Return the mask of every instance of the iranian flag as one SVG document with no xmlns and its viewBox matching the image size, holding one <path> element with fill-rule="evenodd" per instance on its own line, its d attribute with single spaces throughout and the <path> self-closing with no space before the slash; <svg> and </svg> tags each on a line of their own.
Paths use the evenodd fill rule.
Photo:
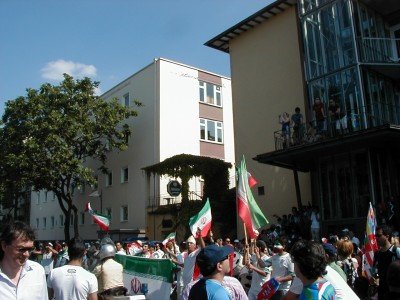
<svg viewBox="0 0 400 300">
<path fill-rule="evenodd" d="M 197 238 L 197 231 L 199 227 L 201 230 L 201 236 L 203 237 L 207 236 L 208 233 L 211 228 L 212 215 L 211 214 L 211 208 L 209 203 L 209 199 L 208 198 L 204 206 L 199 213 L 194 216 L 190 218 L 189 223 L 190 229 L 194 237 Z"/>
<path fill-rule="evenodd" d="M 163 241 L 162 243 L 165 247 L 166 245 L 169 241 L 175 240 L 176 236 L 176 234 L 177 233 L 174 232 L 170 233 Z"/>
<path fill-rule="evenodd" d="M 377 222 L 376 221 L 374 210 L 370 202 L 370 205 L 367 217 L 365 242 L 363 258 L 363 268 L 368 278 L 372 278 L 371 270 L 373 266 L 374 258 L 374 252 L 378 250 L 377 242 L 376 239 L 375 234 Z"/>
<path fill-rule="evenodd" d="M 109 230 L 110 220 L 106 217 L 93 211 L 91 207 L 90 203 L 89 201 L 86 205 L 85 211 L 89 213 L 93 218 L 93 220 L 100 228 L 102 230 L 107 232 Z"/>
<path fill-rule="evenodd" d="M 267 224 L 268 224 L 268 221 L 257 204 L 252 194 L 249 183 L 249 174 L 246 169 L 246 165 L 244 155 L 242 160 L 237 172 L 238 176 L 237 191 L 237 200 L 238 214 L 244 223 L 248 234 L 251 239 L 258 237 L 258 229 Z"/>
</svg>

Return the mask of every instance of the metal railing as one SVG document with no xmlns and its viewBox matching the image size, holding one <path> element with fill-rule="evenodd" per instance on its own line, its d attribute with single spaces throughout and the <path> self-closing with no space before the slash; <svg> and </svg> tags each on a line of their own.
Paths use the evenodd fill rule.
<svg viewBox="0 0 400 300">
<path fill-rule="evenodd" d="M 359 46 L 361 58 L 361 62 L 376 63 L 400 63 L 400 39 L 382 38 L 358 38 L 357 41 Z"/>
<path fill-rule="evenodd" d="M 182 200 L 181 196 L 175 197 L 173 197 L 168 194 L 164 194 L 156 197 L 150 197 L 148 203 L 148 207 L 155 207 L 171 205 L 178 204 L 182 202 Z M 188 194 L 189 201 L 201 201 L 203 197 L 194 191 L 189 191 L 189 196 Z"/>
<path fill-rule="evenodd" d="M 331 138 L 339 137 L 354 132 L 387 124 L 393 124 L 400 125 L 400 107 L 379 102 L 374 102 L 373 104 L 354 110 L 348 110 L 346 113 L 339 116 L 328 116 L 319 121 L 313 120 L 305 124 L 298 126 L 291 125 L 289 130 L 284 131 L 280 130 L 274 131 L 275 150 L 280 150 L 307 145 Z M 330 112 L 326 108 L 325 112 Z"/>
</svg>

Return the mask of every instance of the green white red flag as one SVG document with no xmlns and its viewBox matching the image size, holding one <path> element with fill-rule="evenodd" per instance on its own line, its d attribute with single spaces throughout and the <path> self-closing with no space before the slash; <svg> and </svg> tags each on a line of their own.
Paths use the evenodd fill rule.
<svg viewBox="0 0 400 300">
<path fill-rule="evenodd" d="M 245 160 L 244 155 L 237 171 L 238 178 L 237 189 L 237 202 L 238 214 L 244 223 L 248 234 L 251 239 L 255 238 L 259 235 L 258 229 L 268 224 L 268 221 L 259 207 L 254 198 L 251 191 L 249 183 L 249 173 L 247 172 Z"/>
<path fill-rule="evenodd" d="M 176 236 L 176 234 L 177 233 L 174 232 L 170 233 L 163 241 L 162 243 L 165 247 L 166 245 L 169 241 L 171 241 L 175 240 Z"/>
<path fill-rule="evenodd" d="M 85 211 L 89 213 L 92 217 L 94 222 L 99 226 L 101 230 L 106 231 L 106 232 L 109 231 L 110 221 L 107 217 L 104 216 L 93 211 L 91 207 L 90 203 L 89 201 L 86 205 Z"/>
<path fill-rule="evenodd" d="M 370 205 L 367 217 L 365 242 L 363 258 L 363 268 L 369 278 L 372 276 L 371 271 L 372 266 L 373 268 L 374 256 L 374 252 L 378 250 L 375 234 L 377 224 L 374 211 L 371 202 Z"/>
<path fill-rule="evenodd" d="M 192 233 L 195 238 L 197 238 L 197 231 L 199 227 L 201 230 L 201 236 L 203 237 L 207 236 L 208 233 L 211 228 L 212 217 L 211 213 L 211 209 L 209 201 L 209 199 L 208 198 L 204 206 L 199 213 L 189 219 L 189 226 Z"/>
</svg>

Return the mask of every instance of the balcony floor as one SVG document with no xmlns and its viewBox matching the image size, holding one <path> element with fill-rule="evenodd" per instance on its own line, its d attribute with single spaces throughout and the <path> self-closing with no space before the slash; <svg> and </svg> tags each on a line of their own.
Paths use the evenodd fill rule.
<svg viewBox="0 0 400 300">
<path fill-rule="evenodd" d="M 391 149 L 400 148 L 400 126 L 387 124 L 377 127 L 358 131 L 335 137 L 323 139 L 313 143 L 299 145 L 284 149 L 257 155 L 253 159 L 261 163 L 304 172 L 308 172 L 316 168 L 316 158 L 324 156 L 334 155 L 373 146 L 381 148 L 390 147 Z"/>
</svg>

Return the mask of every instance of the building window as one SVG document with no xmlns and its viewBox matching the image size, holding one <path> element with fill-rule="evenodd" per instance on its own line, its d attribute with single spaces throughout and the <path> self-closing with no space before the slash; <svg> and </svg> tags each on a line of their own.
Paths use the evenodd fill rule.
<svg viewBox="0 0 400 300">
<path fill-rule="evenodd" d="M 59 226 L 62 227 L 64 226 L 64 216 L 63 215 L 59 215 L 59 219 L 60 221 Z"/>
<path fill-rule="evenodd" d="M 37 192 L 36 195 L 37 195 L 36 200 L 36 204 L 39 204 L 40 202 L 40 192 Z"/>
<path fill-rule="evenodd" d="M 128 206 L 124 205 L 126 206 L 121 206 L 120 211 L 120 218 L 121 222 L 128 221 Z"/>
<path fill-rule="evenodd" d="M 39 227 L 39 218 L 36 218 L 36 229 L 40 228 Z"/>
<path fill-rule="evenodd" d="M 112 172 L 110 172 L 106 174 L 106 187 L 111 186 L 112 186 L 113 180 Z"/>
<path fill-rule="evenodd" d="M 43 217 L 43 229 L 46 229 L 47 223 L 47 218 L 45 217 Z"/>
<path fill-rule="evenodd" d="M 46 203 L 47 202 L 48 192 L 46 191 L 44 191 L 44 196 L 43 203 Z"/>
<path fill-rule="evenodd" d="M 81 212 L 80 217 L 80 225 L 84 225 L 85 223 L 85 213 L 83 212 Z"/>
<path fill-rule="evenodd" d="M 130 105 L 130 100 L 129 93 L 125 94 L 123 97 L 124 105 L 125 107 L 129 107 Z"/>
<path fill-rule="evenodd" d="M 210 83 L 202 82 L 204 81 L 199 81 L 199 90 L 200 102 L 201 102 L 221 107 L 222 106 L 221 93 L 221 87 Z"/>
<path fill-rule="evenodd" d="M 51 228 L 54 228 L 55 224 L 55 220 L 54 216 L 51 216 Z"/>
<path fill-rule="evenodd" d="M 74 219 L 74 215 L 72 213 L 70 216 L 70 223 L 71 225 L 75 223 L 73 223 Z"/>
<path fill-rule="evenodd" d="M 122 168 L 121 171 L 121 183 L 128 182 L 129 176 L 129 170 L 126 166 L 126 168 Z"/>
<path fill-rule="evenodd" d="M 260 196 L 265 195 L 265 191 L 264 186 L 259 186 L 258 189 L 258 195 Z"/>
<path fill-rule="evenodd" d="M 209 141 L 219 143 L 223 143 L 223 127 L 222 122 L 215 121 L 203 119 L 200 119 L 200 139 L 205 141 Z"/>
<path fill-rule="evenodd" d="M 52 201 L 55 201 L 56 200 L 56 196 L 54 192 L 52 196 Z"/>
<path fill-rule="evenodd" d="M 107 217 L 111 220 L 112 218 L 112 209 L 110 208 L 106 208 L 106 211 L 105 212 Z"/>
</svg>

